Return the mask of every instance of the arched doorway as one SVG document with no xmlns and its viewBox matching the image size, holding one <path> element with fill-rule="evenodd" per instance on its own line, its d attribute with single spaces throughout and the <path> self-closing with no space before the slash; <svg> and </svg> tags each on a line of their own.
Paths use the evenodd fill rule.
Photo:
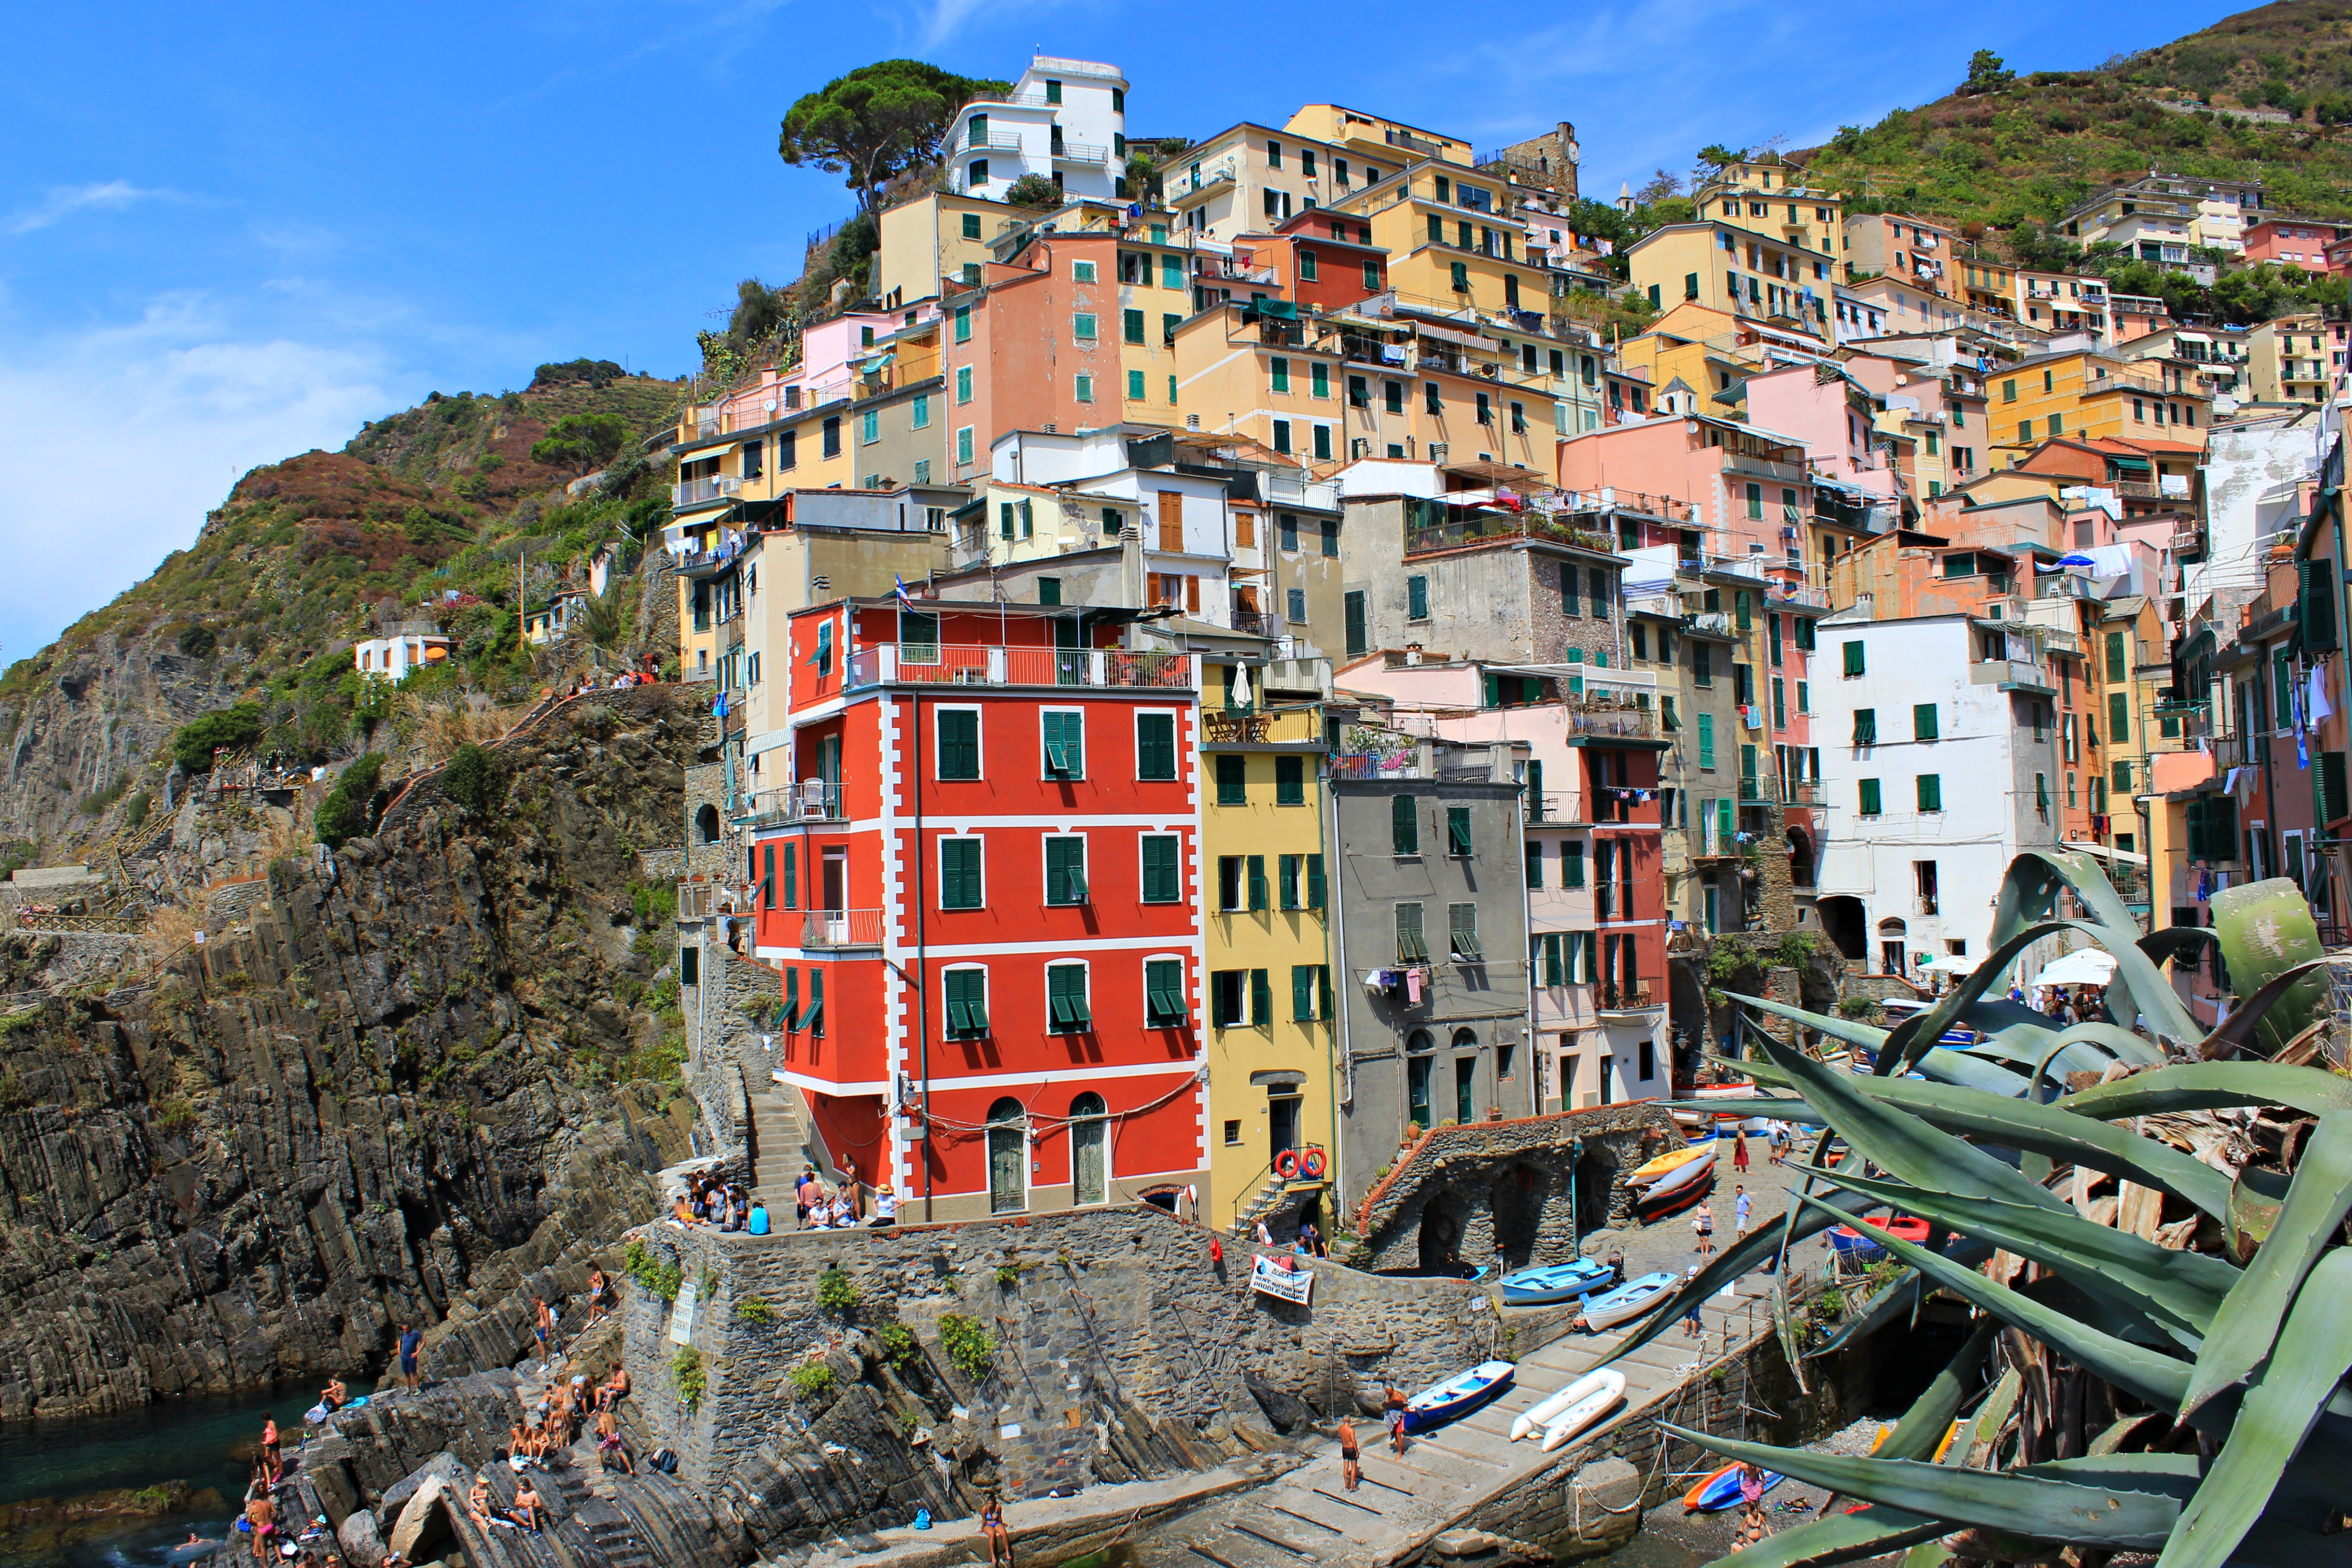
<svg viewBox="0 0 2352 1568">
<path fill-rule="evenodd" d="M 1465 1027 L 1454 1030 L 1450 1042 L 1454 1053 L 1454 1119 L 1458 1124 L 1468 1125 L 1476 1120 L 1476 1079 L 1478 1038 L 1475 1030 Z"/>
<path fill-rule="evenodd" d="M 1109 1170 L 1107 1106 L 1101 1096 L 1088 1091 L 1076 1097 L 1071 1104 L 1069 1128 L 1074 1205 L 1098 1205 L 1107 1202 Z"/>
<path fill-rule="evenodd" d="M 719 816 L 714 805 L 705 804 L 697 810 L 695 816 L 696 832 L 698 842 L 705 845 L 716 844 L 719 841 L 720 834 Z"/>
<path fill-rule="evenodd" d="M 988 1115 L 987 1142 L 991 1213 L 1019 1212 L 1026 1207 L 1027 1168 L 1025 1109 L 1018 1100 L 1007 1097 L 993 1102 Z"/>
<path fill-rule="evenodd" d="M 1419 1267 L 1423 1274 L 1446 1275 L 1458 1269 L 1462 1227 L 1459 1216 L 1448 1209 L 1433 1207 L 1424 1211 L 1418 1231 Z"/>
<path fill-rule="evenodd" d="M 1495 1244 L 1506 1268 L 1522 1268 L 1532 1262 L 1549 1186 L 1543 1173 L 1531 1164 L 1518 1163 L 1504 1173 L 1492 1187 L 1489 1197 Z"/>
<path fill-rule="evenodd" d="M 1432 1088 L 1433 1037 L 1427 1030 L 1414 1029 L 1408 1037 L 1406 1042 L 1408 1121 L 1424 1131 L 1433 1126 Z"/>
<path fill-rule="evenodd" d="M 1799 826 L 1791 825 L 1787 827 L 1785 836 L 1789 849 L 1791 887 L 1799 889 L 1811 889 L 1815 881 L 1815 853 L 1811 835 Z"/>
<path fill-rule="evenodd" d="M 1881 959 L 1881 973 L 1901 976 L 1906 973 L 1907 963 L 1907 924 L 1900 918 L 1886 918 L 1878 922 L 1877 931 Z"/>
<path fill-rule="evenodd" d="M 1855 963 L 1867 963 L 1865 914 L 1861 900 L 1848 895 L 1832 895 L 1818 900 L 1817 911 L 1824 931 L 1843 957 Z"/>
</svg>

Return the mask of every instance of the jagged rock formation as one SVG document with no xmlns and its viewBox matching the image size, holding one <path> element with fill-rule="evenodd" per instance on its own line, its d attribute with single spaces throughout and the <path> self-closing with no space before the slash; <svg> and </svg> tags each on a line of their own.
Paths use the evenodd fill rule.
<svg viewBox="0 0 2352 1568">
<path fill-rule="evenodd" d="M 644 989 L 656 976 L 630 924 L 637 850 L 676 842 L 698 718 L 677 688 L 648 687 L 564 706 L 500 746 L 511 786 L 493 821 L 470 818 L 427 785 L 394 807 L 381 833 L 328 855 L 276 860 L 250 921 L 167 963 L 150 985 L 49 998 L 0 1034 L 0 1420 L 134 1406 L 159 1394 L 229 1389 L 280 1377 L 380 1369 L 397 1321 L 459 1320 L 464 1332 L 444 1363 L 509 1362 L 529 1338 L 513 1291 L 574 1272 L 657 1202 L 648 1173 L 684 1150 L 681 1123 L 660 1114 L 677 1089 Z M 669 1079 L 615 1085 L 649 1064 Z"/>
</svg>

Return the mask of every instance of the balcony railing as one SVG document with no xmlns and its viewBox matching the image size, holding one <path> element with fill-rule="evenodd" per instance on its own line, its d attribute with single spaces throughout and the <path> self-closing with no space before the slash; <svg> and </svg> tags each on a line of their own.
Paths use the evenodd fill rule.
<svg viewBox="0 0 2352 1568">
<path fill-rule="evenodd" d="M 1535 511 L 1514 511 L 1499 510 L 1428 527 L 1407 529 L 1404 549 L 1408 554 L 1455 547 L 1486 540 L 1523 538 L 1547 541 L 1606 554 L 1614 553 L 1616 542 L 1607 535 L 1573 526 L 1563 518 Z"/>
<path fill-rule="evenodd" d="M 1279 616 L 1267 611 L 1235 608 L 1231 615 L 1235 631 L 1261 637 L 1277 637 L 1282 635 L 1283 618 Z"/>
<path fill-rule="evenodd" d="M 734 476 L 719 475 L 678 483 L 673 486 L 674 507 L 686 507 L 723 500 L 737 494 L 740 490 L 742 481 Z"/>
<path fill-rule="evenodd" d="M 804 916 L 800 943 L 803 949 L 829 949 L 878 947 L 884 942 L 884 911 L 878 909 L 837 910 L 808 910 Z"/>
<path fill-rule="evenodd" d="M 743 795 L 731 817 L 738 826 L 757 828 L 805 821 L 845 821 L 844 788 L 840 782 L 812 778 L 768 790 L 758 791 Z"/>
<path fill-rule="evenodd" d="M 1526 821 L 1531 824 L 1568 823 L 1573 819 L 1570 808 L 1572 797 L 1559 794 L 1530 794 L 1523 797 L 1523 809 Z"/>
<path fill-rule="evenodd" d="M 1635 739 L 1655 739 L 1659 732 L 1659 716 L 1654 709 L 1588 700 L 1580 704 L 1572 700 L 1562 707 L 1569 730 L 1580 735 Z"/>
<path fill-rule="evenodd" d="M 1052 146 L 1053 161 L 1097 165 L 1108 164 L 1110 149 L 1102 145 L 1063 142 L 1056 140 Z"/>
<path fill-rule="evenodd" d="M 1819 781 L 1808 780 L 1784 779 L 1780 785 L 1780 797 L 1782 805 L 1807 806 L 1814 806 L 1821 804 L 1822 790 Z"/>
<path fill-rule="evenodd" d="M 1422 776 L 1416 748 L 1407 747 L 1390 752 L 1339 752 L 1331 753 L 1327 765 L 1332 779 L 1360 780 L 1414 779 Z"/>
<path fill-rule="evenodd" d="M 851 653 L 845 666 L 844 689 L 857 689 L 884 684 L 999 687 L 1140 688 L 1192 690 L 1197 678 L 1191 655 L 1109 649 L 1066 649 L 1052 647 L 885 644 Z"/>
<path fill-rule="evenodd" d="M 1612 983 L 1605 983 L 1601 986 L 1600 1006 L 1602 1011 L 1628 1011 L 1646 1009 L 1654 1005 L 1653 990 L 1649 983 L 1638 983 L 1630 986 L 1621 986 Z"/>
</svg>

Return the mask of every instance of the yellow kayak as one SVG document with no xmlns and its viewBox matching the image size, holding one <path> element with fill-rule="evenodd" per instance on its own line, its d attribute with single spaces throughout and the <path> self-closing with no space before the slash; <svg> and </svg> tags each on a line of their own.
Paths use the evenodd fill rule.
<svg viewBox="0 0 2352 1568">
<path fill-rule="evenodd" d="M 1625 1179 L 1630 1183 L 1646 1183 L 1665 1175 L 1696 1160 L 1713 1158 L 1716 1152 L 1716 1144 L 1710 1141 L 1672 1151 L 1654 1159 L 1629 1173 Z"/>
</svg>

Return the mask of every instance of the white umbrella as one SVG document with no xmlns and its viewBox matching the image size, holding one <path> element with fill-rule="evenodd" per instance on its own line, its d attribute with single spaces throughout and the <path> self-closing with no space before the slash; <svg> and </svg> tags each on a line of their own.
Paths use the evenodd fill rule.
<svg viewBox="0 0 2352 1568">
<path fill-rule="evenodd" d="M 2112 980 L 2116 965 L 2115 958 L 2099 949 L 2087 947 L 2067 953 L 2042 969 L 2031 984 L 2037 986 L 2078 985 L 2105 985 Z"/>
<path fill-rule="evenodd" d="M 1961 955 L 1944 953 L 1933 957 L 1917 966 L 1922 969 L 1958 975 L 1971 974 L 1978 966 L 1979 961 Z"/>
</svg>

